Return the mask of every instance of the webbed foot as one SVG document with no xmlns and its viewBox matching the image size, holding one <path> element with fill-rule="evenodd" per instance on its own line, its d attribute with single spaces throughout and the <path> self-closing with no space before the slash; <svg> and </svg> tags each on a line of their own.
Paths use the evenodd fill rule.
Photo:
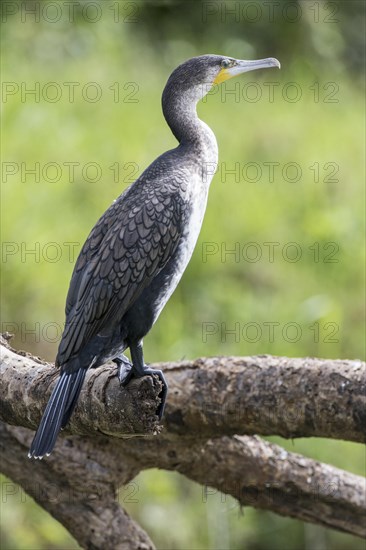
<svg viewBox="0 0 366 550">
<path fill-rule="evenodd" d="M 144 370 L 144 374 L 137 377 L 148 375 L 152 376 L 156 375 L 159 379 L 162 385 L 162 388 L 159 394 L 160 402 L 157 410 L 157 414 L 160 421 L 164 413 L 165 406 L 168 389 L 168 385 L 162 371 L 157 369 L 151 369 L 145 365 Z"/>
<path fill-rule="evenodd" d="M 132 373 L 133 368 L 132 364 L 126 356 L 122 355 L 112 360 L 117 364 L 118 370 L 118 378 L 122 386 L 125 387 L 129 382 L 133 376 L 133 371 Z"/>
<path fill-rule="evenodd" d="M 118 365 L 118 376 L 120 383 L 125 388 L 133 378 L 140 378 L 144 376 L 152 376 L 156 375 L 162 383 L 162 388 L 160 394 L 159 392 L 160 403 L 156 413 L 161 421 L 164 412 L 166 399 L 168 390 L 168 386 L 162 370 L 152 369 L 144 365 L 143 370 L 136 370 L 131 362 L 123 355 L 112 360 Z"/>
</svg>

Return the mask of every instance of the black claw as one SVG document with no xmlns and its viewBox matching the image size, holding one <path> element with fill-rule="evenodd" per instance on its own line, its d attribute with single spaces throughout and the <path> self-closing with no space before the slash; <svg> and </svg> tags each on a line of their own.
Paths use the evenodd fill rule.
<svg viewBox="0 0 366 550">
<path fill-rule="evenodd" d="M 128 359 L 128 358 L 123 355 L 112 360 L 118 365 L 118 378 L 122 386 L 125 387 L 133 377 L 133 370 L 132 363 Z"/>
<path fill-rule="evenodd" d="M 162 371 L 149 368 L 150 367 L 144 366 L 142 370 L 137 370 L 124 354 L 112 360 L 118 365 L 118 376 L 120 383 L 125 388 L 133 378 L 140 378 L 147 375 L 152 376 L 156 375 L 162 383 L 162 388 L 159 394 L 160 403 L 156 412 L 160 422 L 164 412 L 168 389 L 168 385 Z"/>
<path fill-rule="evenodd" d="M 157 414 L 160 422 L 160 420 L 161 420 L 164 412 L 167 394 L 168 392 L 168 385 L 162 371 L 148 368 L 145 367 L 144 371 L 145 375 L 151 375 L 149 376 L 157 375 L 162 384 L 162 388 L 160 394 L 159 392 L 160 403 L 157 410 Z"/>
</svg>

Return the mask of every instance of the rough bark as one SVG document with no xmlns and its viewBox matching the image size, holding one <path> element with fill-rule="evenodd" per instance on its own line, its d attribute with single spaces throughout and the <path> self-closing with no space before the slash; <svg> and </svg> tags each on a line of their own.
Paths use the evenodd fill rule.
<svg viewBox="0 0 366 550">
<path fill-rule="evenodd" d="M 61 436 L 52 455 L 42 461 L 29 461 L 27 451 L 33 433 L 29 428 L 36 428 L 58 371 L 41 361 L 2 346 L 1 376 L 0 381 L 2 471 L 20 485 L 69 530 L 83 548 L 151 549 L 153 545 L 149 538 L 115 500 L 118 487 L 130 482 L 143 469 L 154 467 L 175 470 L 200 483 L 207 498 L 213 489 L 232 495 L 241 504 L 271 510 L 277 513 L 330 527 L 360 536 L 366 535 L 362 517 L 366 512 L 364 479 L 360 477 L 287 451 L 256 436 L 239 436 L 234 434 L 277 434 L 285 437 L 304 436 L 329 437 L 365 441 L 365 365 L 359 361 L 337 361 L 314 359 L 293 359 L 264 356 L 244 358 L 214 358 L 163 365 L 170 388 L 164 425 L 161 429 L 154 414 L 158 402 L 159 382 L 148 378 L 135 381 L 125 390 L 119 387 L 114 366 L 108 366 L 89 372 L 74 416 L 67 433 L 76 435 Z"/>
<path fill-rule="evenodd" d="M 126 458 L 119 456 L 116 449 L 100 442 L 96 446 L 87 438 L 80 442 L 64 439 L 57 445 L 51 459 L 40 461 L 30 461 L 25 458 L 32 434 L 28 429 L 12 427 L 0 422 L 0 447 L 2 458 L 1 471 L 18 484 L 55 518 L 63 524 L 83 548 L 97 550 L 101 548 L 123 550 L 151 550 L 155 548 L 148 536 L 129 516 L 116 499 L 116 493 L 119 486 L 127 483 L 138 473 L 139 469 Z"/>
<path fill-rule="evenodd" d="M 358 361 L 288 358 L 266 356 L 251 357 L 221 357 L 152 365 L 163 369 L 169 385 L 169 397 L 163 424 L 165 432 L 182 435 L 193 433 L 198 436 L 210 437 L 239 434 L 279 435 L 285 438 L 304 437 L 325 437 L 360 442 L 366 442 L 366 374 L 365 363 Z M 155 414 L 158 402 L 159 382 L 148 377 L 134 381 L 124 390 L 119 384 L 115 364 L 89 371 L 75 412 L 67 432 L 81 435 L 106 434 L 116 437 L 134 434 L 153 434 L 160 429 Z M 0 419 L 8 423 L 36 429 L 58 374 L 58 369 L 29 357 L 23 357 L 3 346 L 1 350 L 0 405 Z"/>
<path fill-rule="evenodd" d="M 124 452 L 144 468 L 153 466 L 176 471 L 201 484 L 206 488 L 210 487 L 235 498 L 242 504 L 273 511 L 281 515 L 288 516 L 349 532 L 366 537 L 366 526 L 364 520 L 366 508 L 365 497 L 366 486 L 364 478 L 348 473 L 336 468 L 285 450 L 256 436 L 224 436 L 219 438 L 202 441 L 193 438 L 187 446 L 187 440 L 166 440 L 162 445 L 160 441 L 135 441 L 128 445 L 124 442 Z M 208 489 L 208 495 L 213 493 Z"/>
</svg>

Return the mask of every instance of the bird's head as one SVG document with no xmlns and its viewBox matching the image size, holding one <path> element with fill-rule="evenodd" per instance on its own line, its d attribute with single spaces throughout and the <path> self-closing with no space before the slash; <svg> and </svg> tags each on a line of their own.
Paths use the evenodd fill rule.
<svg viewBox="0 0 366 550">
<path fill-rule="evenodd" d="M 254 70 L 264 68 L 280 67 L 280 62 L 274 58 L 269 58 L 257 60 L 240 60 L 229 57 L 217 55 L 203 55 L 187 60 L 175 69 L 169 78 L 166 88 L 171 90 L 174 89 L 178 92 L 193 93 L 197 100 L 201 99 L 210 91 L 212 87 L 240 74 Z"/>
</svg>

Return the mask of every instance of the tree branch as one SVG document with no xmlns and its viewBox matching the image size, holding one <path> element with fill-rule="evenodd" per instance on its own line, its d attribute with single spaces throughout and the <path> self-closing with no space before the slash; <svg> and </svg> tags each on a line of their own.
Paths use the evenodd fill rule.
<svg viewBox="0 0 366 550">
<path fill-rule="evenodd" d="M 290 436 L 323 436 L 363 441 L 365 436 L 362 420 L 365 415 L 365 365 L 359 361 L 337 361 L 314 359 L 292 359 L 261 356 L 243 358 L 214 358 L 163 365 L 170 386 L 164 428 L 161 434 L 154 413 L 158 404 L 159 382 L 148 377 L 135 381 L 126 389 L 120 388 L 115 367 L 105 366 L 89 372 L 68 432 L 84 436 L 60 437 L 52 455 L 44 461 L 29 461 L 27 451 L 33 433 L 25 428 L 0 424 L 4 473 L 18 483 L 67 528 L 84 548 L 150 549 L 154 547 L 148 537 L 117 503 L 115 499 L 117 488 L 129 482 L 143 469 L 154 467 L 175 470 L 204 485 L 203 500 L 209 496 L 208 486 L 235 497 L 239 503 L 331 527 L 365 537 L 360 514 L 365 514 L 364 479 L 284 450 L 257 437 L 238 437 L 235 433 L 257 433 Z M 57 370 L 37 359 L 2 346 L 0 389 L 1 417 L 7 424 L 35 428 L 46 405 Z"/>
<path fill-rule="evenodd" d="M 220 492 L 231 495 L 242 504 L 273 511 L 280 515 L 295 517 L 301 520 L 335 528 L 361 536 L 366 536 L 366 526 L 363 520 L 366 513 L 365 492 L 366 488 L 365 479 L 333 467 L 285 450 L 256 436 L 225 436 L 207 441 L 191 439 L 188 445 L 186 439 L 167 440 L 133 441 L 124 444 L 124 452 L 142 468 L 156 467 L 178 471 L 193 480 L 203 485 L 203 500 L 207 501 L 214 492 L 206 487 L 216 488 Z"/>
<path fill-rule="evenodd" d="M 279 435 L 285 438 L 304 437 L 325 437 L 361 442 L 366 442 L 366 376 L 365 363 L 358 361 L 286 358 L 268 356 L 207 358 L 152 366 L 164 369 L 170 389 L 164 421 L 165 433 L 214 437 L 221 435 L 248 434 Z M 79 403 L 68 429 L 69 433 L 88 435 L 100 433 L 117 437 L 130 434 L 153 434 L 160 430 L 155 413 L 157 408 L 160 382 L 149 377 L 133 381 L 126 390 L 119 385 L 116 366 L 107 365 L 88 372 Z M 0 418 L 5 422 L 36 429 L 49 397 L 52 385 L 58 374 L 57 370 L 28 356 L 24 357 L 1 345 Z"/>
<path fill-rule="evenodd" d="M 2 472 L 18 484 L 55 518 L 63 524 L 83 548 L 90 550 L 97 550 L 101 548 L 111 548 L 119 550 L 151 550 L 155 548 L 148 536 L 129 516 L 116 500 L 116 492 L 118 487 L 129 482 L 140 470 L 127 459 L 117 456 L 116 449 L 109 448 L 105 453 L 101 444 L 95 446 L 87 437 L 79 441 L 63 439 L 62 444 L 57 445 L 52 456 L 48 460 L 32 461 L 25 459 L 32 435 L 28 429 L 7 426 L 0 421 L 0 447 L 2 459 Z"/>
<path fill-rule="evenodd" d="M 83 547 L 94 548 L 102 547 L 125 548 L 139 548 L 141 543 L 152 545 L 147 536 L 121 508 L 117 515 L 118 504 L 115 500 L 117 488 L 128 483 L 142 470 L 155 467 L 176 471 L 203 485 L 202 500 L 206 503 L 214 492 L 211 488 L 232 496 L 241 504 L 269 510 L 284 516 L 288 516 L 361 536 L 366 536 L 366 528 L 363 521 L 366 511 L 364 478 L 286 451 L 279 446 L 262 440 L 257 436 L 227 437 L 206 440 L 193 437 L 134 438 L 130 440 L 73 436 L 61 439 L 50 457 L 40 462 L 31 461 L 25 456 L 33 434 L 27 429 L 7 426 L 0 422 L 1 450 L 6 459 L 3 463 L 4 473 L 18 483 L 71 532 Z M 130 536 L 136 546 L 123 546 Z M 100 528 L 101 520 L 106 523 Z M 112 522 L 111 517 L 119 519 Z"/>
</svg>

